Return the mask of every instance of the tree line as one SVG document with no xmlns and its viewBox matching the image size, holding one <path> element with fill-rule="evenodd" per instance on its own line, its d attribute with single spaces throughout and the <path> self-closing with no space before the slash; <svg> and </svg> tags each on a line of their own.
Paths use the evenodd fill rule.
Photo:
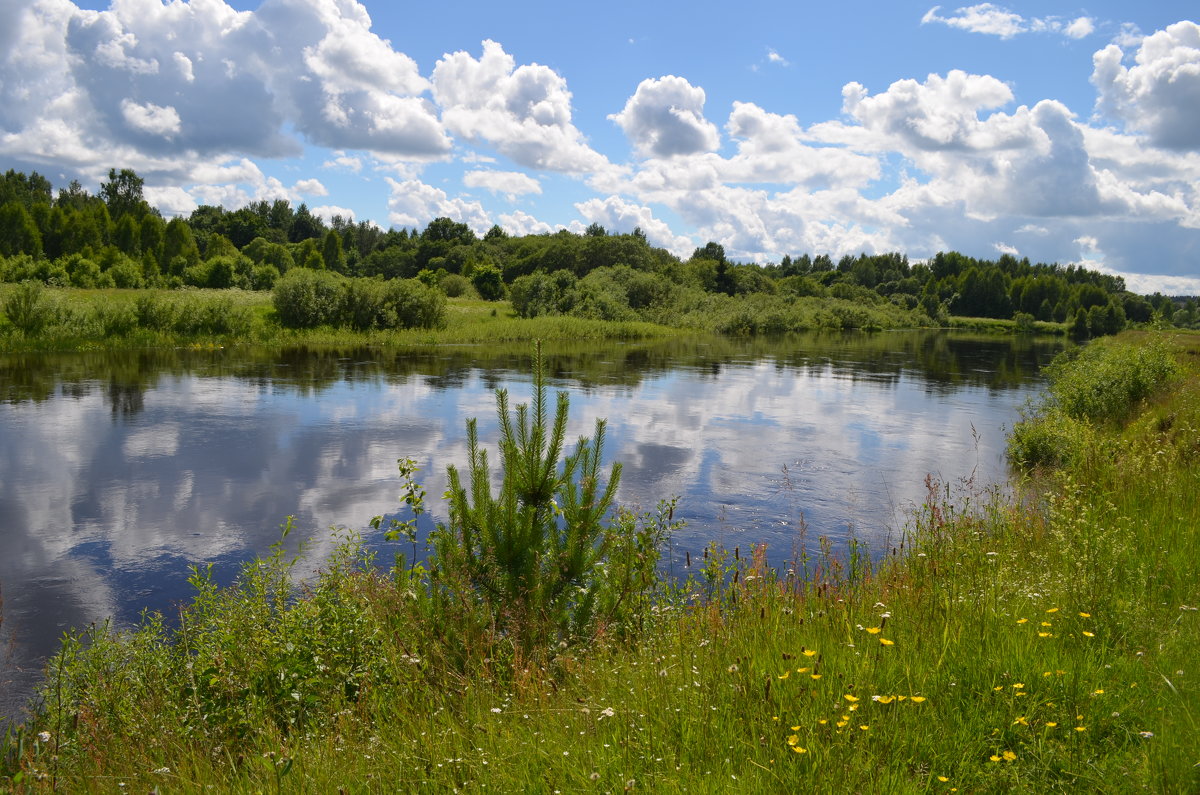
<svg viewBox="0 0 1200 795">
<path fill-rule="evenodd" d="M 1063 323 L 1080 336 L 1114 333 L 1132 322 L 1195 326 L 1200 319 L 1196 300 L 1134 295 L 1120 278 L 1072 265 L 1035 263 L 1006 254 L 993 261 L 947 251 L 914 265 L 901 253 L 846 255 L 835 261 L 828 254 L 785 256 L 777 263 L 741 263 L 728 259 L 721 244 L 710 242 L 685 259 L 650 244 L 640 229 L 618 235 L 594 223 L 584 231 L 514 236 L 495 225 L 480 238 L 464 223 L 438 217 L 422 229 L 388 229 L 335 216 L 327 223 L 302 203 L 295 207 L 287 200 L 258 201 L 235 210 L 204 204 L 185 217 L 166 219 L 144 199 L 143 180 L 131 169 L 112 169 L 94 196 L 74 181 L 56 193 L 46 177 L 9 170 L 0 181 L 0 280 L 87 288 L 192 287 L 270 290 L 290 271 L 382 280 L 415 279 L 450 296 L 475 295 L 488 300 L 510 299 L 521 316 L 561 313 L 615 320 L 644 319 L 676 324 L 683 318 L 715 312 L 725 318 L 725 330 L 788 330 L 787 302 L 806 297 L 833 299 L 854 305 L 915 313 L 943 325 L 950 315 Z M 832 325 L 864 325 L 846 309 Z M 754 313 L 744 305 L 756 300 Z"/>
</svg>

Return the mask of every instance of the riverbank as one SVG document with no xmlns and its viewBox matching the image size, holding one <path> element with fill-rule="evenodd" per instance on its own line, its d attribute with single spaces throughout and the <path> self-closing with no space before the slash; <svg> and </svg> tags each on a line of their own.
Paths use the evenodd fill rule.
<svg viewBox="0 0 1200 795">
<path fill-rule="evenodd" d="M 1071 416 L 1088 434 L 1058 466 L 1027 476 L 1020 502 L 930 482 L 930 497 L 903 543 L 876 565 L 865 554 L 837 560 L 816 540 L 784 571 L 769 572 L 749 550 L 710 550 L 684 589 L 659 583 L 643 622 L 552 654 L 518 655 L 499 638 L 461 650 L 454 632 L 411 624 L 417 592 L 374 574 L 352 545 L 300 602 L 287 602 L 272 585 L 288 564 L 279 557 L 250 567 L 242 590 L 213 590 L 198 576 L 194 633 L 182 635 L 152 622 L 128 641 L 99 640 L 87 654 L 67 645 L 45 691 L 46 714 L 8 744 L 4 773 L 18 789 L 112 790 L 116 786 L 169 791 L 271 789 L 529 790 L 820 791 L 1193 790 L 1198 783 L 1194 649 L 1200 639 L 1196 528 L 1200 523 L 1200 337 L 1128 334 L 1090 346 L 1175 361 L 1147 402 L 1134 391 L 1126 412 L 1109 400 L 1098 415 Z M 1111 394 L 1099 380 L 1138 358 L 1118 356 L 1059 376 L 1077 394 Z"/>
<path fill-rule="evenodd" d="M 487 301 L 465 297 L 447 298 L 444 324 L 434 328 L 356 330 L 326 326 L 300 329 L 281 326 L 269 292 L 232 289 L 210 290 L 40 288 L 38 303 L 19 324 L 0 312 L 0 353 L 51 352 L 244 345 L 294 346 L 405 346 L 568 340 L 632 340 L 664 338 L 686 333 L 708 332 L 747 336 L 818 330 L 840 331 L 848 329 L 879 330 L 923 327 L 929 318 L 890 304 L 861 305 L 839 298 L 756 296 L 710 296 L 707 303 L 681 311 L 643 311 L 644 319 L 609 320 L 566 315 L 518 316 L 509 301 Z M 1065 334 L 1066 324 L 1035 321 L 1020 326 L 1015 320 L 951 317 L 946 322 L 949 328 L 991 334 Z M 0 308 L 19 286 L 0 284 Z"/>
</svg>

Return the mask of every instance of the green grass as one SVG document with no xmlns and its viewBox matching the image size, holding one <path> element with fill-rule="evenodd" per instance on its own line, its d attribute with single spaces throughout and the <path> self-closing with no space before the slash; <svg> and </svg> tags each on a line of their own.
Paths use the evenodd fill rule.
<svg viewBox="0 0 1200 795">
<path fill-rule="evenodd" d="M 398 346 L 581 339 L 646 339 L 676 335 L 680 332 L 645 322 L 616 322 L 567 317 L 516 318 L 508 303 L 465 298 L 448 299 L 447 322 L 445 328 L 359 331 L 343 328 L 290 329 L 279 326 L 269 293 L 237 290 L 118 290 L 47 289 L 45 312 L 50 318 L 45 328 L 37 334 L 25 335 L 0 315 L 0 353 L 164 347 L 209 347 L 244 344 L 279 346 L 315 345 Z M 177 313 L 196 320 L 189 326 L 177 322 L 170 328 L 146 327 L 137 316 L 138 299 L 150 298 L 176 307 Z M 0 284 L 0 305 L 18 286 Z"/>
<path fill-rule="evenodd" d="M 901 543 L 873 563 L 858 555 L 840 561 L 820 542 L 782 571 L 768 570 L 761 552 L 694 556 L 691 580 L 676 587 L 663 584 L 640 632 L 625 641 L 602 633 L 592 643 L 523 656 L 495 636 L 462 666 L 447 662 L 456 627 L 419 625 L 406 577 L 378 573 L 352 541 L 298 600 L 289 597 L 283 556 L 251 563 L 237 588 L 218 589 L 197 576 L 198 597 L 180 630 L 150 621 L 131 635 L 92 634 L 88 652 L 69 642 L 47 680 L 43 714 L 6 744 L 1 782 L 19 791 L 227 791 L 387 791 L 922 792 L 1194 792 L 1200 790 L 1200 674 L 1196 655 L 1200 626 L 1200 335 L 1128 335 L 1095 343 L 1127 362 L 1131 351 L 1161 350 L 1175 361 L 1180 376 L 1135 399 L 1120 420 L 1087 421 L 1097 452 L 1020 477 L 1016 496 L 934 484 Z M 1059 368 L 1056 384 L 1088 380 L 1089 357 Z"/>
</svg>

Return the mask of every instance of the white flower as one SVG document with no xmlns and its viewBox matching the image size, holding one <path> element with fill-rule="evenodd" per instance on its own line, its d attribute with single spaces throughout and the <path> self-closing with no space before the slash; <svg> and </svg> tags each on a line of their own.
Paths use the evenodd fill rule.
<svg viewBox="0 0 1200 795">
<path fill-rule="evenodd" d="M 40 731 L 37 736 L 39 741 L 43 743 L 49 743 L 51 740 L 51 734 L 47 731 Z"/>
<path fill-rule="evenodd" d="M 502 712 L 501 708 L 497 707 L 493 707 L 492 709 L 491 707 L 491 712 L 494 713 L 498 714 Z"/>
</svg>

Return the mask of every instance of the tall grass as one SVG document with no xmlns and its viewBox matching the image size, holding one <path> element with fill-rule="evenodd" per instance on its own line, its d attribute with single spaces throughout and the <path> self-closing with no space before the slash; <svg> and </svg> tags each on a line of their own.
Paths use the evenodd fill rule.
<svg viewBox="0 0 1200 795">
<path fill-rule="evenodd" d="M 1128 335 L 1108 344 L 1128 364 L 1136 352 L 1158 350 L 1177 365 L 1179 376 L 1135 403 L 1122 421 L 1085 421 L 1105 454 L 1082 456 L 1025 478 L 1016 498 L 951 489 L 935 482 L 900 543 L 874 558 L 837 559 L 823 543 L 781 572 L 767 567 L 763 550 L 695 550 L 683 580 L 664 584 L 632 636 L 607 634 L 539 656 L 520 654 L 501 632 L 453 667 L 438 652 L 458 628 L 413 624 L 412 589 L 398 572 L 381 573 L 352 539 L 300 596 L 285 588 L 287 561 L 280 554 L 250 564 L 237 587 L 217 590 L 196 574 L 197 597 L 175 629 L 152 617 L 129 635 L 94 630 L 66 644 L 51 670 L 38 717 L 5 749 L 3 781 L 20 790 L 125 791 L 400 790 L 755 792 L 1194 792 L 1200 790 L 1200 692 L 1195 652 L 1200 632 L 1200 341 L 1197 335 L 1152 339 Z M 1080 356 L 1063 377 L 1086 379 L 1093 359 Z"/>
</svg>

